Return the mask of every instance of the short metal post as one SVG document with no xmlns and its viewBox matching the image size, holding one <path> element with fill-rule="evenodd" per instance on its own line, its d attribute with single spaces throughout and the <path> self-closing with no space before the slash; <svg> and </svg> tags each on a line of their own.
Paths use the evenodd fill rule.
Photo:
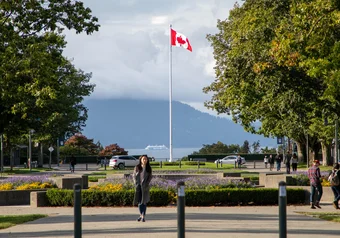
<svg viewBox="0 0 340 238">
<path fill-rule="evenodd" d="M 287 226 L 286 207 L 287 201 L 286 188 L 286 184 L 284 181 L 280 181 L 282 182 L 279 182 L 279 238 L 286 238 L 287 236 Z"/>
<path fill-rule="evenodd" d="M 86 170 L 88 170 L 88 164 L 86 162 Z"/>
<path fill-rule="evenodd" d="M 183 181 L 179 181 L 177 184 L 177 191 L 178 189 L 177 198 L 177 209 L 178 233 L 178 238 L 184 238 L 185 236 L 185 184 Z"/>
<path fill-rule="evenodd" d="M 104 168 L 106 171 L 106 160 L 104 160 Z"/>
<path fill-rule="evenodd" d="M 256 161 L 254 159 L 254 170 L 256 167 Z"/>
<path fill-rule="evenodd" d="M 181 160 L 179 160 L 179 168 L 181 168 Z"/>
<path fill-rule="evenodd" d="M 81 238 L 82 236 L 82 223 L 81 204 L 81 185 L 79 184 L 74 184 L 74 237 L 77 238 Z"/>
<path fill-rule="evenodd" d="M 237 161 L 235 159 L 234 168 L 237 168 Z"/>
<path fill-rule="evenodd" d="M 219 161 L 217 161 L 216 164 L 216 168 L 218 168 Z"/>
<path fill-rule="evenodd" d="M 200 161 L 198 159 L 197 164 L 199 170 L 200 167 Z"/>
<path fill-rule="evenodd" d="M 162 168 L 162 161 L 160 161 L 160 168 Z"/>
</svg>

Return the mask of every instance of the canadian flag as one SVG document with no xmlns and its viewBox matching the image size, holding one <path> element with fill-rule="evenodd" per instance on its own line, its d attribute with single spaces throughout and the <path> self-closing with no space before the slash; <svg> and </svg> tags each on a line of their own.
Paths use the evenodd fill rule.
<svg viewBox="0 0 340 238">
<path fill-rule="evenodd" d="M 176 30 L 171 29 L 171 45 L 173 46 L 182 47 L 192 52 L 192 48 L 187 37 L 180 33 L 175 31 Z"/>
</svg>

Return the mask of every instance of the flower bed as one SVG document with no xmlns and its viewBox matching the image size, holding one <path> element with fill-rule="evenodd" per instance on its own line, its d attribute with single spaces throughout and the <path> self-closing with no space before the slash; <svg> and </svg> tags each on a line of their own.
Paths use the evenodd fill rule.
<svg viewBox="0 0 340 238">
<path fill-rule="evenodd" d="M 293 178 L 287 181 L 287 186 L 310 186 L 310 182 L 308 176 L 308 172 L 306 171 L 296 171 L 298 172 L 293 172 L 291 173 L 292 177 Z M 323 171 L 321 172 L 322 180 L 322 186 L 330 186 L 330 184 L 328 180 L 327 181 L 330 172 L 328 171 Z"/>
<path fill-rule="evenodd" d="M 238 180 L 231 179 L 225 178 L 221 179 L 215 178 L 187 178 L 187 179 L 180 180 L 185 182 L 185 188 L 189 190 L 195 190 L 202 189 L 209 190 L 213 189 L 230 188 L 250 188 L 255 186 L 250 183 L 246 183 L 242 181 Z M 135 186 L 133 182 L 132 178 L 112 178 L 106 180 L 103 182 L 89 188 L 90 190 L 107 191 L 117 191 L 134 189 Z M 155 176 L 151 181 L 151 189 L 157 189 L 166 190 L 174 192 L 177 188 L 177 180 L 169 180 L 165 179 Z"/>
<path fill-rule="evenodd" d="M 24 190 L 41 189 L 52 188 L 56 188 L 56 187 L 55 183 L 51 180 L 49 175 L 40 175 L 38 176 L 15 176 L 0 180 L 0 191 L 13 190 Z"/>
</svg>

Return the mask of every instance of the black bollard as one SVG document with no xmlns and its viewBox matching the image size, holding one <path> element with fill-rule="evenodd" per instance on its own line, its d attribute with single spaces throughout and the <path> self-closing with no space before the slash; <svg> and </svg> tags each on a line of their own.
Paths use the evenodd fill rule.
<svg viewBox="0 0 340 238">
<path fill-rule="evenodd" d="M 286 238 L 287 236 L 287 225 L 286 206 L 287 202 L 286 189 L 286 184 L 284 181 L 280 181 L 282 182 L 279 182 L 279 238 Z"/>
<path fill-rule="evenodd" d="M 183 181 L 179 181 L 177 184 L 177 217 L 178 225 L 177 223 L 178 233 L 178 238 L 184 238 L 185 236 L 185 184 Z"/>
<path fill-rule="evenodd" d="M 162 161 L 160 161 L 160 168 L 162 168 Z"/>
<path fill-rule="evenodd" d="M 74 237 L 77 238 L 81 238 L 82 236 L 82 223 L 81 204 L 81 188 L 80 184 L 74 184 L 74 224 Z"/>
<path fill-rule="evenodd" d="M 181 160 L 179 160 L 179 168 L 181 168 Z"/>
<path fill-rule="evenodd" d="M 88 170 L 88 164 L 86 162 L 86 170 Z"/>
</svg>

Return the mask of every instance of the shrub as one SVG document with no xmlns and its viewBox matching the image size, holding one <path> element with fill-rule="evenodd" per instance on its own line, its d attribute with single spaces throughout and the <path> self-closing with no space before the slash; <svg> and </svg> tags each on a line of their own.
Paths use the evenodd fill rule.
<svg viewBox="0 0 340 238">
<path fill-rule="evenodd" d="M 245 189 L 233 188 L 225 188 L 227 189 L 202 190 L 186 190 L 185 193 L 186 206 L 205 206 L 228 205 L 274 205 L 278 204 L 278 189 L 252 188 Z M 129 190 L 123 190 L 112 192 L 93 190 L 82 190 L 82 206 L 132 206 L 135 191 L 131 189 Z M 51 189 L 46 192 L 49 203 L 53 206 L 73 206 L 73 190 Z M 174 192 L 155 188 L 150 190 L 150 201 L 147 205 L 154 206 L 166 206 L 172 203 L 175 203 L 177 198 Z M 288 189 L 287 190 L 287 204 L 300 204 L 304 203 L 305 193 L 303 189 Z"/>
</svg>

